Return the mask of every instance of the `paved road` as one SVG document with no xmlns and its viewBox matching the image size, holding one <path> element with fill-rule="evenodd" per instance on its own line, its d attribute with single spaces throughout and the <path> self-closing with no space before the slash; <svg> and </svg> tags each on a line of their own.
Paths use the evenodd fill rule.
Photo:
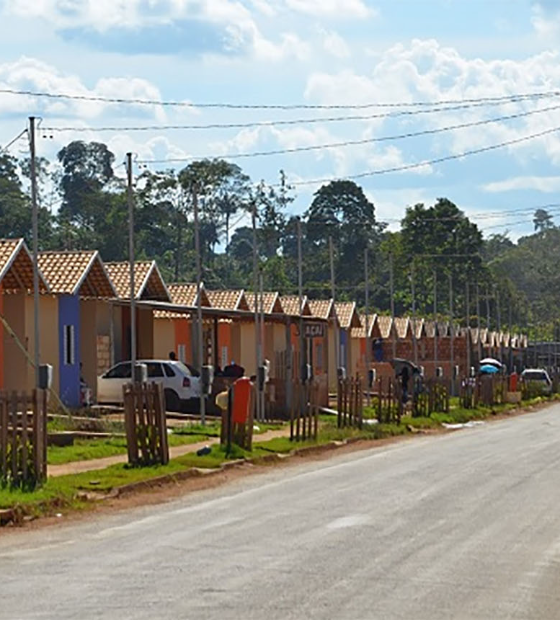
<svg viewBox="0 0 560 620">
<path fill-rule="evenodd" d="M 200 493 L 168 504 L 105 517 L 94 522 L 0 537 L 0 618 L 8 620 L 31 619 L 203 619 L 230 620 L 323 619 L 426 619 L 560 619 L 560 405 L 543 412 L 445 436 L 422 438 L 371 451 L 336 457 L 328 462 L 307 464 L 241 480 L 228 488 Z"/>
</svg>

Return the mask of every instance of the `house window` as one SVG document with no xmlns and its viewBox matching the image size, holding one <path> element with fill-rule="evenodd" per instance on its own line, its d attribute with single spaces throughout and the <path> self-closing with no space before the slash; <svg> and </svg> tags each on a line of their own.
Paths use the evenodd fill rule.
<svg viewBox="0 0 560 620">
<path fill-rule="evenodd" d="M 184 363 L 186 363 L 186 345 L 184 344 L 179 344 L 178 347 L 178 356 L 180 361 Z"/>
<path fill-rule="evenodd" d="M 64 365 L 75 365 L 75 329 L 74 325 L 65 325 L 64 328 Z"/>
</svg>

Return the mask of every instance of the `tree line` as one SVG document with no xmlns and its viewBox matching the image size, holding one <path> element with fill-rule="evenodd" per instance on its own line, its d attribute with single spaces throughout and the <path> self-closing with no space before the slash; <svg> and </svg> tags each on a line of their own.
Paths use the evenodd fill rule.
<svg viewBox="0 0 560 620">
<path fill-rule="evenodd" d="M 452 298 L 455 320 L 475 326 L 479 315 L 482 327 L 523 330 L 541 338 L 555 336 L 560 318 L 560 274 L 557 269 L 560 258 L 560 232 L 548 211 L 539 208 L 534 215 L 534 233 L 513 242 L 507 233 L 484 237 L 480 229 L 449 198 L 440 198 L 433 205 L 417 204 L 407 208 L 398 231 L 392 231 L 376 217 L 375 206 L 357 183 L 339 179 L 322 185 L 315 193 L 306 211 L 298 218 L 289 212 L 296 194 L 281 170 L 276 184 L 254 183 L 238 165 L 220 159 L 195 161 L 178 170 L 143 171 L 135 180 L 135 240 L 138 259 L 156 259 L 167 281 L 194 281 L 195 275 L 193 200 L 199 201 L 202 275 L 208 288 L 253 288 L 253 233 L 249 216 L 256 214 L 259 264 L 266 288 L 288 294 L 297 292 L 298 225 L 302 230 L 303 272 L 306 294 L 313 299 L 331 297 L 331 243 L 337 300 L 356 300 L 363 310 L 365 298 L 365 251 L 369 259 L 369 285 L 371 304 L 375 312 L 388 313 L 393 302 L 397 314 L 410 314 L 414 308 L 422 316 L 448 317 Z M 38 160 L 40 249 L 72 250 L 98 249 L 105 261 L 127 260 L 128 216 L 124 176 L 118 176 L 114 155 L 104 143 L 75 141 L 61 149 L 55 162 Z M 31 241 L 31 209 L 29 193 L 29 162 L 0 152 L 0 237 L 23 237 Z"/>
</svg>

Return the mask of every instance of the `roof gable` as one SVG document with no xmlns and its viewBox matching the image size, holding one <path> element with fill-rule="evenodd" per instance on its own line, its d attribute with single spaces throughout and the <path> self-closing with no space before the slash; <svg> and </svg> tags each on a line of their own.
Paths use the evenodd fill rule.
<svg viewBox="0 0 560 620">
<path fill-rule="evenodd" d="M 333 299 L 326 300 L 310 300 L 308 301 L 312 316 L 320 319 L 327 320 L 332 318 L 336 318 L 335 308 Z"/>
<path fill-rule="evenodd" d="M 44 252 L 39 255 L 39 265 L 49 284 L 53 294 L 79 295 L 83 297 L 111 298 L 116 297 L 117 293 L 108 275 L 97 251 L 85 251 L 83 252 Z"/>
<path fill-rule="evenodd" d="M 366 322 L 367 324 L 367 337 L 370 338 L 372 337 L 372 333 L 377 323 L 378 318 L 377 314 L 367 315 L 367 321 L 366 319 L 366 315 L 359 315 L 361 326 L 352 328 L 351 333 L 351 337 L 354 338 L 362 339 L 366 338 Z"/>
<path fill-rule="evenodd" d="M 392 333 L 394 328 L 394 324 L 392 316 L 377 316 L 377 324 L 379 328 L 381 338 L 386 339 L 390 337 Z"/>
<path fill-rule="evenodd" d="M 220 310 L 231 311 L 249 311 L 250 309 L 244 290 L 218 290 L 216 291 L 207 291 L 208 298 L 212 308 Z"/>
<path fill-rule="evenodd" d="M 135 299 L 140 300 L 162 301 L 171 302 L 171 298 L 168 290 L 155 261 L 140 261 L 135 263 L 135 268 L 134 272 L 135 278 Z M 106 269 L 112 281 L 118 295 L 120 299 L 130 299 L 130 268 L 128 262 L 114 262 L 106 264 Z"/>
<path fill-rule="evenodd" d="M 263 292 L 263 305 L 265 314 L 284 314 L 284 310 L 280 300 L 279 292 Z M 246 292 L 246 298 L 251 312 L 255 311 L 254 293 L 250 292 Z M 259 296 L 259 311 L 260 309 L 260 294 Z"/>
<path fill-rule="evenodd" d="M 33 259 L 23 239 L 0 240 L 0 285 L 5 293 L 28 292 L 33 291 Z M 50 292 L 50 288 L 39 267 L 39 288 L 41 293 Z"/>
<path fill-rule="evenodd" d="M 412 336 L 412 331 L 410 319 L 407 317 L 396 317 L 394 320 L 395 327 L 398 338 L 405 339 Z"/>
<path fill-rule="evenodd" d="M 168 285 L 168 288 L 172 303 L 182 306 L 193 307 L 197 306 L 198 297 L 197 296 L 197 283 L 177 283 Z M 206 291 L 203 284 L 201 286 L 201 292 L 200 299 L 202 307 L 210 307 L 211 305 Z"/>
<path fill-rule="evenodd" d="M 280 302 L 286 315 L 294 317 L 305 316 L 311 316 L 312 314 L 308 300 L 306 296 L 303 297 L 303 308 L 300 308 L 300 299 L 298 295 L 292 295 L 288 296 L 284 296 L 280 297 Z"/>
<path fill-rule="evenodd" d="M 355 302 L 335 302 L 335 309 L 341 329 L 350 329 L 353 327 L 360 327 L 361 325 L 360 319 Z"/>
</svg>

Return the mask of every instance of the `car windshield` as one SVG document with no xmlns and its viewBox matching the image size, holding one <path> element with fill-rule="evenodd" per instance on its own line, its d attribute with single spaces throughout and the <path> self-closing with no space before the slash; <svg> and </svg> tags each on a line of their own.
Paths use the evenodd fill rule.
<svg viewBox="0 0 560 620">
<path fill-rule="evenodd" d="M 200 373 L 193 367 L 189 364 L 186 364 L 182 362 L 179 361 L 174 363 L 174 366 L 179 368 L 184 374 L 186 374 L 190 375 L 194 377 L 199 377 Z"/>
<path fill-rule="evenodd" d="M 527 371 L 523 373 L 523 379 L 527 381 L 544 381 L 547 379 L 546 374 L 542 371 Z"/>
</svg>

